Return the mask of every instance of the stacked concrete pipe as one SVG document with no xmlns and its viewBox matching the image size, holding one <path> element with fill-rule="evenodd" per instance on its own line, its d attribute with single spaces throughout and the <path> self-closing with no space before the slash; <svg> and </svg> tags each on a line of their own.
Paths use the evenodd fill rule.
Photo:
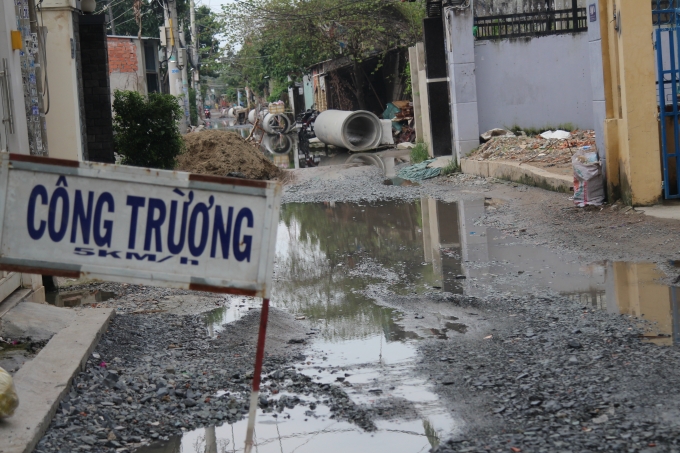
<svg viewBox="0 0 680 453">
<path fill-rule="evenodd" d="M 288 133 L 293 127 L 289 118 L 284 114 L 277 114 L 267 113 L 264 117 L 262 123 L 262 127 L 264 131 L 270 134 L 284 133 Z"/>
<path fill-rule="evenodd" d="M 314 132 L 321 142 L 343 148 L 356 152 L 374 149 L 380 145 L 382 137 L 382 126 L 378 117 L 369 111 L 354 111 L 326 110 L 318 115 L 314 124 Z"/>
<path fill-rule="evenodd" d="M 257 111 L 256 109 L 252 109 L 248 114 L 248 118 L 247 119 L 250 124 L 254 124 L 257 118 Z"/>
<path fill-rule="evenodd" d="M 294 138 L 297 137 L 293 135 L 277 134 L 267 134 L 263 137 L 262 144 L 270 153 L 275 154 L 288 154 L 293 150 L 295 142 Z"/>
</svg>

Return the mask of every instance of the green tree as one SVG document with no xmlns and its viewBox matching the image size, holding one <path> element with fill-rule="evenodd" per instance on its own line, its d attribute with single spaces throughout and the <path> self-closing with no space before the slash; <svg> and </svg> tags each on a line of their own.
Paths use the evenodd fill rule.
<svg viewBox="0 0 680 453">
<path fill-rule="evenodd" d="M 242 0 L 224 7 L 223 18 L 226 38 L 233 49 L 241 47 L 234 60 L 247 68 L 243 74 L 259 72 L 284 81 L 288 76 L 299 77 L 313 64 L 327 59 L 345 57 L 352 68 L 352 89 L 360 107 L 365 109 L 364 88 L 366 77 L 361 64 L 368 57 L 382 54 L 391 49 L 411 45 L 420 39 L 422 23 L 425 11 L 424 0 L 399 4 L 391 0 L 309 0 L 302 2 L 294 0 Z"/>
<path fill-rule="evenodd" d="M 195 14 L 198 34 L 198 51 L 201 64 L 201 74 L 212 77 L 217 77 L 223 65 L 220 44 L 217 37 L 221 32 L 221 23 L 218 17 L 209 7 L 203 5 L 196 8 Z M 139 31 L 133 8 L 135 0 L 110 0 L 111 10 L 110 14 L 114 20 L 108 23 L 108 30 L 112 33 L 115 25 L 115 35 L 137 36 Z M 155 37 L 159 35 L 159 27 L 164 26 L 164 0 L 141 0 L 142 36 Z M 187 45 L 194 45 L 191 41 L 189 0 L 176 0 L 178 18 L 187 38 Z M 101 1 L 97 11 L 104 12 L 107 8 L 107 3 Z"/>
<path fill-rule="evenodd" d="M 221 33 L 221 25 L 218 16 L 211 11 L 209 7 L 202 5 L 196 9 L 195 15 L 198 35 L 198 50 L 201 75 L 213 77 L 217 77 L 222 67 L 222 54 L 219 41 L 216 36 Z M 190 32 L 185 34 L 190 37 Z M 188 20 L 186 23 L 188 27 Z"/>
<path fill-rule="evenodd" d="M 126 165 L 165 169 L 175 169 L 177 156 L 184 150 L 185 145 L 177 126 L 179 121 L 183 116 L 183 111 L 174 96 L 167 94 L 152 93 L 146 98 L 137 92 L 116 90 L 114 94 L 113 108 L 114 112 L 113 124 L 114 136 L 114 146 L 117 153 L 123 156 L 122 163 Z"/>
</svg>

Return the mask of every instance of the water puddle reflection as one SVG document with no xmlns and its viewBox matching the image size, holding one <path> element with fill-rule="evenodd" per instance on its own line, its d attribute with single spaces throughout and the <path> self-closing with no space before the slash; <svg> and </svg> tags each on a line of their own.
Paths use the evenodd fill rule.
<svg viewBox="0 0 680 453">
<path fill-rule="evenodd" d="M 261 453 L 279 453 L 283 452 L 310 453 L 340 453 L 355 452 L 392 453 L 396 451 L 413 452 L 425 452 L 438 443 L 439 439 L 434 432 L 419 420 L 390 423 L 388 427 L 380 421 L 376 423 L 378 432 L 366 432 L 351 423 L 330 419 L 330 411 L 327 406 L 319 405 L 313 410 L 304 405 L 299 405 L 292 409 L 286 409 L 276 417 L 271 413 L 258 412 L 258 421 L 255 436 L 256 452 Z M 169 441 L 138 449 L 136 453 L 215 453 L 242 452 L 245 440 L 246 419 L 234 424 L 195 430 L 180 437 L 172 437 Z"/>
<path fill-rule="evenodd" d="M 466 294 L 482 295 L 494 292 L 518 294 L 548 291 L 574 299 L 594 308 L 644 319 L 651 322 L 646 326 L 651 330 L 645 336 L 647 340 L 660 345 L 680 344 L 680 305 L 676 289 L 658 282 L 666 276 L 652 263 L 641 263 L 614 261 L 589 262 L 575 254 L 559 253 L 537 244 L 525 244 L 518 237 L 522 232 L 504 231 L 478 226 L 475 221 L 485 212 L 481 202 L 466 202 L 460 211 L 465 234 L 461 236 L 462 246 L 461 250 L 466 270 Z"/>
<path fill-rule="evenodd" d="M 107 291 L 95 290 L 91 291 L 85 290 L 81 290 L 77 291 L 52 291 L 44 293 L 46 302 L 57 307 L 75 307 L 99 303 L 111 299 L 116 298 L 116 293 Z"/>
<path fill-rule="evenodd" d="M 443 292 L 468 295 L 509 294 L 557 294 L 574 299 L 594 308 L 643 318 L 653 323 L 647 340 L 661 345 L 678 341 L 680 316 L 676 289 L 657 283 L 664 275 L 650 263 L 604 262 L 589 263 L 576 254 L 558 253 L 540 244 L 526 243 L 520 231 L 502 231 L 481 226 L 479 218 L 502 203 L 498 200 L 481 200 L 449 203 L 424 198 L 415 202 L 394 201 L 369 204 L 331 203 L 286 204 L 282 208 L 278 234 L 272 304 L 311 324 L 307 340 L 306 360 L 296 368 L 318 382 L 341 386 L 356 404 L 371 408 L 390 407 L 389 401 L 405 402 L 410 411 L 393 414 L 378 412 L 377 432 L 367 433 L 349 423 L 329 419 L 328 409 L 320 405 L 311 416 L 307 406 L 299 406 L 275 417 L 270 413 L 260 413 L 256 430 L 258 452 L 427 451 L 441 437 L 451 435 L 462 427 L 461 421 L 453 418 L 416 368 L 416 343 L 423 338 L 450 338 L 474 330 L 477 314 L 456 312 L 453 304 L 440 303 L 423 310 L 423 315 L 408 314 L 392 302 L 399 297 Z M 194 431 L 161 446 L 157 445 L 137 452 L 191 452 L 242 451 L 246 421 Z M 244 298 L 232 298 L 228 307 L 212 311 L 205 320 L 212 335 L 260 304 Z"/>
<path fill-rule="evenodd" d="M 230 297 L 228 305 L 217 308 L 206 313 L 205 317 L 205 321 L 208 331 L 209 336 L 214 338 L 223 329 L 225 325 L 231 323 L 240 319 L 251 310 L 259 308 L 261 303 L 250 298 L 234 297 Z"/>
</svg>

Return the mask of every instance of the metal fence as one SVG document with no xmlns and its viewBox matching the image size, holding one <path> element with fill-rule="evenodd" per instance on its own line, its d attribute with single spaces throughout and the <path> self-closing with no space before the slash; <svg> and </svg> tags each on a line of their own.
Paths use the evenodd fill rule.
<svg viewBox="0 0 680 453">
<path fill-rule="evenodd" d="M 523 13 L 481 17 L 476 17 L 474 21 L 476 28 L 476 39 L 484 40 L 541 36 L 571 33 L 578 33 L 587 31 L 587 13 L 586 8 L 571 8 L 558 10 L 548 9 L 544 11 L 527 12 Z"/>
<path fill-rule="evenodd" d="M 652 14 L 654 27 L 672 27 L 676 26 L 678 11 L 680 7 L 680 0 L 652 0 Z"/>
</svg>

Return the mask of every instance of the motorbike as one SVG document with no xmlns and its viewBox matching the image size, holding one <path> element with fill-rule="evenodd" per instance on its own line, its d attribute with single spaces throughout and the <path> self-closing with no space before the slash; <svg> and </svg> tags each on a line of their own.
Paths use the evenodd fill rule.
<svg viewBox="0 0 680 453">
<path fill-rule="evenodd" d="M 320 159 L 318 156 L 312 156 L 309 144 L 309 139 L 316 137 L 313 126 L 316 119 L 320 112 L 313 109 L 309 109 L 306 111 L 301 113 L 296 120 L 301 125 L 298 134 L 298 147 L 300 156 L 300 163 L 306 167 L 313 167 L 318 166 Z"/>
<path fill-rule="evenodd" d="M 204 111 L 204 114 L 206 119 L 210 119 L 211 117 L 211 113 L 209 109 L 207 107 Z"/>
</svg>

